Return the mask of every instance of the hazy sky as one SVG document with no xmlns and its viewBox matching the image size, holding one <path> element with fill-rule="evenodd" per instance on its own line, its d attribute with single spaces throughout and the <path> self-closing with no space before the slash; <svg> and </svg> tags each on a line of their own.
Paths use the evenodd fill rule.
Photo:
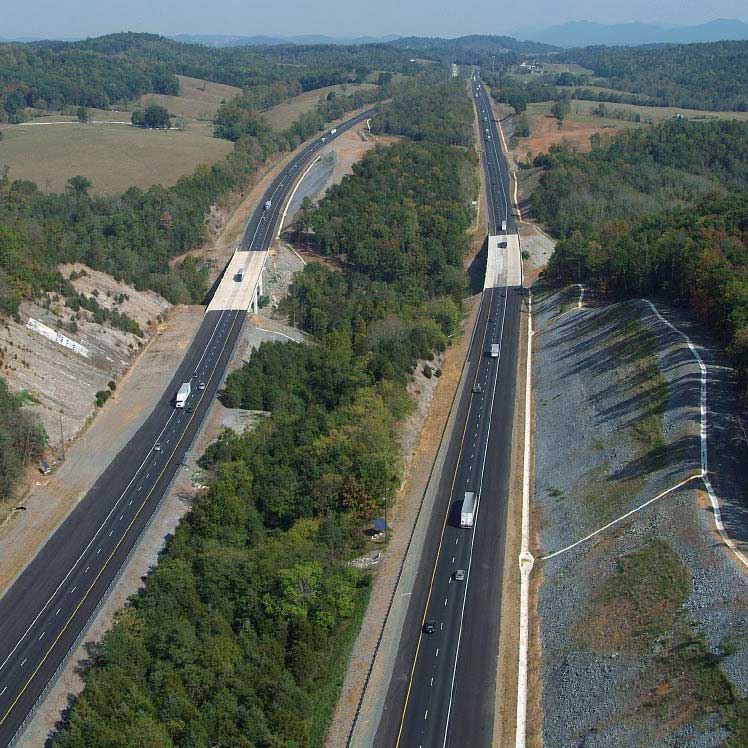
<svg viewBox="0 0 748 748">
<path fill-rule="evenodd" d="M 122 30 L 146 31 L 165 34 L 187 33 L 252 35 L 257 34 L 324 34 L 335 36 L 402 34 L 454 36 L 471 33 L 508 34 L 519 28 L 542 27 L 570 20 L 589 20 L 607 23 L 642 21 L 676 25 L 694 24 L 717 18 L 737 18 L 748 22 L 748 0 L 568 0 L 562 3 L 556 0 L 388 0 L 376 2 L 333 0 L 284 0 L 277 2 L 249 0 L 1 0 L 0 37 L 41 36 L 51 38 L 92 36 Z"/>
</svg>

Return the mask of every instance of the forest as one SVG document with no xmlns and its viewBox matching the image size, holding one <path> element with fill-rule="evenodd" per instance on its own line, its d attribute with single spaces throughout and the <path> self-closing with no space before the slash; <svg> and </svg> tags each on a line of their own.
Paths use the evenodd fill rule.
<svg viewBox="0 0 748 748">
<path fill-rule="evenodd" d="M 132 100 L 145 93 L 179 94 L 179 82 L 172 70 L 161 62 L 141 59 L 135 60 L 122 60 L 82 49 L 65 49 L 58 51 L 21 44 L 0 44 L 0 121 L 18 122 L 22 119 L 23 110 L 27 107 L 42 109 L 60 110 L 63 106 L 73 104 L 87 107 L 108 108 L 112 103 Z"/>
<path fill-rule="evenodd" d="M 330 85 L 363 80 L 373 69 L 414 73 L 415 66 L 407 61 L 407 53 L 391 46 L 349 47 L 336 45 L 215 48 L 177 42 L 157 35 L 127 32 L 76 42 L 37 42 L 22 44 L 0 43 L 0 121 L 18 122 L 24 120 L 24 109 L 59 110 L 69 105 L 100 108 L 132 101 L 144 93 L 179 94 L 178 74 L 241 87 L 255 108 L 266 108 L 299 93 Z"/>
<path fill-rule="evenodd" d="M 389 105 L 382 107 L 379 114 L 372 122 L 372 132 L 402 135 L 413 140 L 426 140 L 437 143 L 467 146 L 472 142 L 472 133 L 464 128 L 464 122 L 473 115 L 471 102 L 464 97 L 463 82 L 459 79 L 451 79 L 447 82 L 439 82 L 431 79 L 439 75 L 437 71 L 423 73 L 415 78 L 396 85 L 393 90 L 394 100 Z"/>
<path fill-rule="evenodd" d="M 475 179 L 465 179 L 464 164 L 472 163 L 462 149 L 424 139 L 376 151 L 318 210 L 324 216 L 330 199 L 342 225 L 362 219 L 361 233 L 372 233 L 377 218 L 364 213 L 369 194 L 379 193 L 376 210 L 412 191 L 411 221 L 404 235 L 421 263 L 408 262 L 392 283 L 371 276 L 366 263 L 340 271 L 312 262 L 295 277 L 284 309 L 294 323 L 313 334 L 312 344 L 264 343 L 241 369 L 229 376 L 223 396 L 225 404 L 264 412 L 255 429 L 239 435 L 227 430 L 204 454 L 203 464 L 213 475 L 207 493 L 197 501 L 147 579 L 144 593 L 134 598 L 97 648 L 84 677 L 86 685 L 53 743 L 56 748 L 208 746 L 300 748 L 321 746 L 368 596 L 369 578 L 346 562 L 366 549 L 363 530 L 394 496 L 400 480 L 399 425 L 411 408 L 404 386 L 419 360 L 429 360 L 446 346 L 460 319 L 460 284 L 444 283 L 430 271 L 459 274 L 468 240 L 464 213 L 444 210 L 452 198 L 469 206 Z M 437 226 L 451 235 L 455 251 L 445 256 L 445 247 L 431 236 Z M 404 299 L 397 286 L 414 288 L 427 278 L 430 282 L 412 299 Z M 387 258 L 393 252 L 386 238 L 368 249 Z M 407 173 L 398 160 L 412 150 Z M 430 377 L 440 373 L 428 364 L 421 364 Z M 473 119 L 461 121 L 469 134 Z"/>
<path fill-rule="evenodd" d="M 642 95 L 662 106 L 671 106 L 707 110 L 748 111 L 748 91 L 745 84 L 748 79 L 748 41 L 724 41 L 711 43 L 680 45 L 657 45 L 634 47 L 588 47 L 565 52 L 558 59 L 577 63 L 594 71 L 595 75 L 605 78 L 607 87 Z"/>
<path fill-rule="evenodd" d="M 531 201 L 534 214 L 560 238 L 547 270 L 548 278 L 591 284 L 602 293 L 620 297 L 653 295 L 685 308 L 723 340 L 744 384 L 748 381 L 748 123 L 674 121 L 646 130 L 632 130 L 608 142 L 597 141 L 590 154 L 581 154 L 559 146 L 534 161 L 545 170 Z"/>
</svg>

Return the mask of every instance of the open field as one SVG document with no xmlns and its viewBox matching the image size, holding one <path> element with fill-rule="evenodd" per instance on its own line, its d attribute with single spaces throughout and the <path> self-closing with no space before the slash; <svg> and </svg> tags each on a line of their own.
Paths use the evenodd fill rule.
<svg viewBox="0 0 748 748">
<path fill-rule="evenodd" d="M 0 164 L 10 167 L 10 179 L 26 179 L 34 181 L 42 190 L 58 192 L 64 190 L 67 180 L 76 175 L 85 176 L 93 182 L 93 191 L 99 194 L 112 194 L 124 191 L 134 185 L 145 189 L 155 184 L 172 185 L 181 176 L 192 173 L 198 164 L 217 162 L 233 149 L 230 142 L 213 138 L 209 133 L 195 130 L 165 132 L 139 129 L 124 125 L 83 125 L 71 123 L 67 124 L 34 126 L 12 125 L 1 127 L 4 136 L 0 146 Z"/>
<path fill-rule="evenodd" d="M 173 116 L 206 121 L 211 121 L 222 102 L 230 99 L 241 93 L 241 88 L 206 81 L 185 76 L 177 76 L 180 82 L 180 96 L 172 96 L 156 94 L 146 94 L 141 97 L 139 104 L 144 105 L 154 103 L 165 107 Z"/>
<path fill-rule="evenodd" d="M 671 107 L 660 107 L 623 104 L 605 103 L 609 111 L 622 111 L 632 115 L 639 114 L 642 122 L 651 123 L 657 123 L 674 117 L 678 115 L 690 120 L 728 119 L 735 119 L 744 121 L 748 120 L 748 112 L 714 111 L 708 111 Z M 599 102 L 576 100 L 572 100 L 572 111 L 580 122 L 586 117 L 591 121 L 618 123 L 618 125 L 625 124 L 625 121 L 608 118 L 592 117 L 591 112 L 598 106 Z"/>
<path fill-rule="evenodd" d="M 607 108 L 611 113 L 620 111 L 632 116 L 639 114 L 640 122 L 614 118 L 593 116 L 592 112 L 600 103 L 591 101 L 571 100 L 571 112 L 560 127 L 556 119 L 550 113 L 552 102 L 529 103 L 525 116 L 530 126 L 530 136 L 526 138 L 517 138 L 512 150 L 517 157 L 525 159 L 528 152 L 537 155 L 545 152 L 553 145 L 563 142 L 569 142 L 582 151 L 591 150 L 590 136 L 596 133 L 613 136 L 619 131 L 626 128 L 645 126 L 671 119 L 676 115 L 680 115 L 687 119 L 706 120 L 715 118 L 748 121 L 748 112 L 727 112 L 703 111 L 670 107 L 659 107 L 606 103 Z"/>
<path fill-rule="evenodd" d="M 331 92 L 343 94 L 350 94 L 360 90 L 366 90 L 374 88 L 375 84 L 364 83 L 362 84 L 342 84 L 320 88 L 305 92 L 273 107 L 263 113 L 263 117 L 273 129 L 280 131 L 289 127 L 298 116 L 313 109 L 321 98 L 325 97 Z"/>
</svg>

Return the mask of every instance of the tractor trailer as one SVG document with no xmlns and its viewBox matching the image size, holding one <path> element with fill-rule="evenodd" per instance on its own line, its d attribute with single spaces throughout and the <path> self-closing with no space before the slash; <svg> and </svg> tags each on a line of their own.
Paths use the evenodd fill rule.
<svg viewBox="0 0 748 748">
<path fill-rule="evenodd" d="M 191 393 L 191 382 L 184 382 L 180 387 L 176 395 L 175 400 L 175 408 L 184 408 L 187 400 Z"/>
<path fill-rule="evenodd" d="M 464 493 L 464 498 L 461 510 L 461 517 L 460 524 L 461 528 L 472 528 L 474 524 L 476 505 L 476 493 L 468 491 Z"/>
</svg>

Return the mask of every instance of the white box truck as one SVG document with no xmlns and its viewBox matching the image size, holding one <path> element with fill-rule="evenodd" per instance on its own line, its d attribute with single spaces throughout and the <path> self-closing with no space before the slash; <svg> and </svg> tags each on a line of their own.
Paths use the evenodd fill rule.
<svg viewBox="0 0 748 748">
<path fill-rule="evenodd" d="M 490 350 L 490 356 L 493 358 L 498 358 L 499 356 L 499 352 L 500 348 L 499 344 L 492 344 Z"/>
<path fill-rule="evenodd" d="M 461 528 L 471 528 L 474 524 L 476 505 L 476 496 L 475 492 L 465 492 L 461 512 L 461 517 L 460 524 Z"/>
<path fill-rule="evenodd" d="M 501 224 L 501 228 L 502 232 L 506 232 L 507 230 L 507 222 L 505 219 Z"/>
<path fill-rule="evenodd" d="M 184 408 L 187 400 L 191 393 L 191 382 L 184 382 L 180 387 L 176 395 L 175 400 L 175 408 Z"/>
</svg>

